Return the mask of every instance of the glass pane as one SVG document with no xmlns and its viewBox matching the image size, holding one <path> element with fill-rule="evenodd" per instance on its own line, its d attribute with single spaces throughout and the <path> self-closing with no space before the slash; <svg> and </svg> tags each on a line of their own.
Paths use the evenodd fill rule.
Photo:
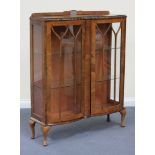
<svg viewBox="0 0 155 155">
<path fill-rule="evenodd" d="M 74 84 L 75 68 L 74 64 L 75 58 L 74 53 L 75 55 L 74 50 L 74 38 L 71 32 L 70 33 L 69 29 L 64 37 L 61 42 L 62 44 L 62 48 L 61 65 L 61 73 L 62 75 L 61 82 L 63 86 L 73 86 Z"/>
<path fill-rule="evenodd" d="M 42 61 L 43 63 L 42 58 L 42 29 L 40 25 L 37 25 L 33 26 L 33 52 L 34 60 L 33 58 L 34 64 L 33 63 L 34 69 L 34 85 L 39 86 L 37 87 L 41 87 L 42 85 Z"/>
<path fill-rule="evenodd" d="M 34 26 L 33 24 L 33 39 L 32 37 L 33 41 L 33 62 L 32 60 L 33 64 L 33 95 L 34 95 L 33 98 L 34 105 L 33 109 L 33 113 L 41 117 L 42 115 L 43 110 L 42 103 L 43 99 L 42 98 L 42 67 L 43 62 L 42 55 L 42 29 L 41 25 L 39 25 L 35 24 Z"/>
<path fill-rule="evenodd" d="M 78 85 L 82 85 L 82 32 L 80 29 L 77 35 L 77 32 L 76 35 L 75 47 L 76 59 L 76 81 Z"/>
<path fill-rule="evenodd" d="M 110 88 L 109 85 L 110 87 L 110 81 L 108 80 L 106 81 L 100 82 L 96 82 L 96 99 L 95 104 L 97 104 L 101 106 L 101 108 L 103 104 L 107 104 L 108 102 L 108 100 Z"/>
<path fill-rule="evenodd" d="M 64 34 L 66 30 L 66 27 L 64 26 L 55 26 L 57 27 L 53 27 L 53 29 L 55 33 L 56 35 L 57 33 L 57 37 L 62 37 Z"/>
<path fill-rule="evenodd" d="M 52 54 L 51 61 L 51 66 L 52 70 L 51 77 L 52 78 L 51 81 L 51 88 L 57 88 L 59 86 L 59 82 L 60 66 L 60 57 L 59 55 L 60 51 L 59 53 L 60 49 L 60 41 L 58 37 L 57 37 L 53 31 L 51 31 L 51 44 L 52 52 L 51 50 Z M 59 34 L 58 31 L 57 33 Z"/>
<path fill-rule="evenodd" d="M 120 63 L 120 44 L 121 38 L 120 23 L 108 23 L 104 24 L 97 24 L 96 29 L 96 59 L 95 63 L 96 81 L 96 99 L 95 103 L 98 109 L 103 109 L 103 108 L 106 104 L 110 104 L 114 101 L 119 101 L 119 93 Z"/>
<path fill-rule="evenodd" d="M 42 116 L 43 109 L 42 102 L 43 101 L 42 96 L 42 89 L 36 86 L 34 86 L 34 103 L 35 103 L 33 108 L 33 112 L 39 116 Z"/>
<path fill-rule="evenodd" d="M 51 64 L 51 99 L 50 104 L 52 104 L 53 109 L 49 109 L 53 112 L 53 117 L 57 120 L 65 121 L 71 119 L 73 119 L 73 117 L 78 117 L 77 113 L 81 113 L 82 91 L 82 33 L 81 26 L 72 26 L 72 25 L 67 27 L 63 26 L 56 26 L 52 28 L 51 33 L 51 47 L 52 51 Z"/>
<path fill-rule="evenodd" d="M 119 103 L 119 84 L 120 80 L 118 79 L 113 79 L 115 80 L 111 80 L 110 83 L 110 100 L 113 101 L 118 101 Z M 114 97 L 114 86 L 116 82 L 116 87 L 115 85 L 116 88 L 116 92 Z"/>
<path fill-rule="evenodd" d="M 120 23 L 112 23 L 112 41 L 113 59 L 111 61 L 112 65 L 111 63 L 111 75 L 113 75 L 114 79 L 113 83 L 111 80 L 111 89 L 110 87 L 111 91 L 110 100 L 117 101 L 119 102 L 119 91 L 120 75 L 120 56 L 121 52 L 120 54 L 121 48 L 121 27 Z"/>
</svg>

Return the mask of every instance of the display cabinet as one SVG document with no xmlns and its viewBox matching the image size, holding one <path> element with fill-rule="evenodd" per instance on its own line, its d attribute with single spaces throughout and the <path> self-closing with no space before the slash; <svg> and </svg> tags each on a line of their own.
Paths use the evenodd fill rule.
<svg viewBox="0 0 155 155">
<path fill-rule="evenodd" d="M 35 122 L 40 123 L 43 135 L 43 145 L 47 145 L 46 139 L 49 128 L 54 125 L 67 123 L 92 116 L 101 115 L 107 115 L 107 121 L 110 121 L 110 114 L 117 112 L 120 112 L 121 116 L 121 126 L 125 127 L 125 120 L 126 110 L 124 106 L 124 86 L 125 64 L 125 51 L 126 15 L 112 15 L 107 11 L 64 11 L 66 12 L 44 13 L 35 13 L 30 16 L 30 36 L 31 52 L 30 56 L 31 68 L 31 115 L 29 123 L 32 133 L 32 138 L 35 138 Z"/>
</svg>

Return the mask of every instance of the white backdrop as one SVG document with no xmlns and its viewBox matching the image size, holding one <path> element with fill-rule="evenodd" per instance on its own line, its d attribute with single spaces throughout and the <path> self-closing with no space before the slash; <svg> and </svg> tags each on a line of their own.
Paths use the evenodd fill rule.
<svg viewBox="0 0 155 155">
<path fill-rule="evenodd" d="M 71 10 L 108 10 L 113 14 L 123 14 L 127 15 L 127 33 L 126 38 L 127 36 L 126 45 L 126 65 L 125 86 L 125 100 L 130 101 L 130 100 L 134 100 L 135 94 L 135 72 L 134 68 L 135 64 L 135 32 L 134 25 L 135 27 L 134 10 L 135 12 L 134 5 L 134 0 L 100 0 L 91 0 L 87 1 L 79 0 L 78 1 L 68 0 L 69 1 L 61 0 L 21 0 L 20 15 L 20 45 L 21 43 L 20 50 L 21 54 L 20 55 L 20 95 L 21 101 L 30 100 L 30 53 L 29 42 L 30 44 L 29 37 L 29 18 L 32 13 L 37 12 L 53 12 Z"/>
</svg>

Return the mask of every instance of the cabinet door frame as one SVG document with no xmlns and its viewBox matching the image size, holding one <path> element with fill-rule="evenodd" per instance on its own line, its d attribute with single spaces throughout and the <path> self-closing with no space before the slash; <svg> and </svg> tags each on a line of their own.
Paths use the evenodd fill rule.
<svg viewBox="0 0 155 155">
<path fill-rule="evenodd" d="M 81 60 L 82 64 L 82 72 L 81 70 L 82 78 L 81 84 L 82 86 L 82 96 L 81 111 L 80 116 L 78 113 L 77 116 L 78 117 L 72 118 L 67 122 L 74 120 L 79 119 L 84 117 L 84 87 L 85 75 L 84 77 L 85 71 L 85 63 L 84 65 L 85 49 L 84 45 L 85 37 L 85 22 L 83 20 L 79 20 L 77 21 L 49 21 L 45 24 L 47 25 L 46 32 L 46 59 L 47 63 L 46 65 L 47 71 L 46 75 L 47 73 L 47 85 L 46 90 L 47 88 L 46 101 L 46 116 L 47 124 L 54 123 L 48 121 L 47 111 L 48 113 L 47 108 L 49 107 L 50 95 L 50 89 L 51 75 L 52 68 L 51 65 L 52 50 L 51 45 L 51 27 L 54 26 L 62 26 L 77 25 L 81 25 L 82 31 L 82 56 Z M 61 118 L 58 122 L 54 122 L 56 123 L 64 122 L 66 121 L 61 121 Z M 61 110 L 59 106 L 59 115 L 61 115 Z"/>
<path fill-rule="evenodd" d="M 91 115 L 96 115 L 93 111 L 94 109 L 96 93 L 96 75 L 95 70 L 96 58 L 95 53 L 96 55 L 96 25 L 98 24 L 111 23 L 115 23 L 119 22 L 121 25 L 121 41 L 120 58 L 120 76 L 119 93 L 119 103 L 120 103 L 118 107 L 112 108 L 112 109 L 108 111 L 104 111 L 103 114 L 106 114 L 119 111 L 123 108 L 124 104 L 124 86 L 125 68 L 125 50 L 126 32 L 126 17 L 122 17 L 124 18 L 107 19 L 101 20 L 93 20 L 91 23 Z"/>
</svg>

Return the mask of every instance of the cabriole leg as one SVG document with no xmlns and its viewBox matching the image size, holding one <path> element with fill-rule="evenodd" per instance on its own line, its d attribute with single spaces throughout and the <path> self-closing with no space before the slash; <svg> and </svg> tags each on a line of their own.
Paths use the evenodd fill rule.
<svg viewBox="0 0 155 155">
<path fill-rule="evenodd" d="M 35 121 L 34 121 L 30 119 L 29 122 L 29 124 L 32 134 L 31 138 L 34 139 L 35 137 Z"/>
<path fill-rule="evenodd" d="M 126 108 L 124 108 L 120 111 L 121 117 L 121 127 L 125 127 L 125 120 L 126 112 Z"/>
<path fill-rule="evenodd" d="M 47 146 L 47 135 L 50 127 L 49 126 L 45 126 L 41 125 L 41 127 L 43 135 L 43 145 L 46 146 Z"/>
</svg>

